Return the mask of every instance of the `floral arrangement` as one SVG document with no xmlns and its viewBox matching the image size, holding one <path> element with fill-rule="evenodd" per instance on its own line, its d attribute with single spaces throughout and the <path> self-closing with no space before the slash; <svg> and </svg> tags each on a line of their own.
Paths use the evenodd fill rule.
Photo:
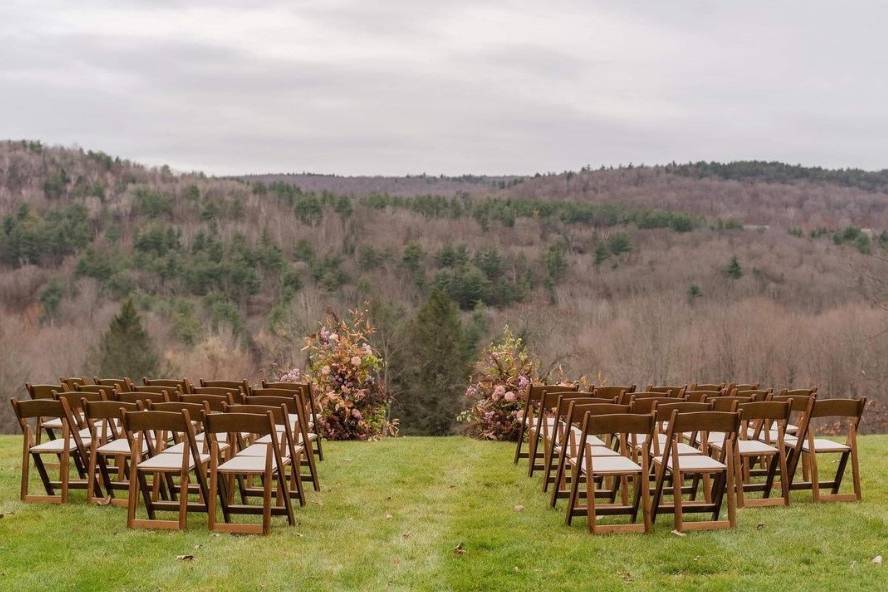
<svg viewBox="0 0 888 592">
<path fill-rule="evenodd" d="M 523 407 L 531 384 L 538 379 L 537 363 L 532 359 L 522 339 L 514 336 L 507 325 L 501 336 L 486 348 L 475 365 L 470 383 L 465 393 L 468 408 L 459 415 L 458 420 L 466 425 L 466 432 L 474 437 L 491 440 L 516 440 L 519 433 Z"/>
<path fill-rule="evenodd" d="M 328 439 L 345 440 L 365 440 L 397 434 L 397 422 L 389 422 L 388 411 L 391 400 L 380 378 L 384 361 L 375 353 L 368 340 L 374 331 L 365 310 L 353 310 L 349 320 L 341 320 L 330 311 L 317 333 L 306 338 L 304 350 L 308 352 L 308 370 L 293 369 L 280 376 L 280 380 L 290 382 L 310 382 L 321 410 L 321 434 Z"/>
</svg>

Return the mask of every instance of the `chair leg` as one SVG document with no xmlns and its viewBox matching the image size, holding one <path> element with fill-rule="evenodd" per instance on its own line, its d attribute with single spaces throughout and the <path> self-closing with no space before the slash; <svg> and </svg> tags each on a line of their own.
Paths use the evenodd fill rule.
<svg viewBox="0 0 888 592">
<path fill-rule="evenodd" d="M 856 499 L 859 502 L 862 498 L 862 492 L 860 478 L 859 466 L 856 442 L 853 442 L 851 452 L 852 476 L 853 491 Z"/>
<path fill-rule="evenodd" d="M 813 498 L 816 503 L 820 501 L 819 473 L 818 471 L 816 453 L 812 448 L 812 453 L 808 455 L 810 466 L 810 479 Z"/>
<path fill-rule="evenodd" d="M 674 527 L 676 531 L 681 532 L 683 525 L 682 489 L 683 476 L 676 466 L 678 464 L 674 458 L 673 462 L 672 481 L 673 496 L 674 516 Z"/>
<path fill-rule="evenodd" d="M 731 528 L 736 528 L 736 499 L 734 493 L 736 489 L 742 490 L 742 481 L 738 484 L 735 480 L 735 467 L 733 466 L 736 459 L 734 454 L 728 454 L 726 459 L 727 465 L 727 469 L 725 474 L 729 523 Z"/>
<path fill-rule="evenodd" d="M 580 465 L 582 461 L 582 453 L 580 453 L 574 466 L 573 473 L 573 477 L 571 481 L 571 485 L 570 494 L 568 500 L 566 518 L 566 523 L 569 527 L 572 522 L 573 512 L 575 508 L 579 493 L 579 483 Z M 587 478 L 587 483 L 594 480 Z"/>
<path fill-rule="evenodd" d="M 180 530 L 184 530 L 187 524 L 188 498 L 189 471 L 187 469 L 180 472 L 180 481 L 179 504 L 178 521 Z M 195 470 L 199 471 L 201 466 L 197 463 Z"/>
</svg>

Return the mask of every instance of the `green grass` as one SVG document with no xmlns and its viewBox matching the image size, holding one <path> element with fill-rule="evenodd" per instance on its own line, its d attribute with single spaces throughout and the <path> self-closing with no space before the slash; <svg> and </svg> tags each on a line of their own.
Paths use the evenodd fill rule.
<svg viewBox="0 0 888 592">
<path fill-rule="evenodd" d="M 526 465 L 512 465 L 513 445 L 456 438 L 404 438 L 372 443 L 327 443 L 328 459 L 320 464 L 323 492 L 310 494 L 308 506 L 297 510 L 298 526 L 290 529 L 277 517 L 270 537 L 209 535 L 205 516 L 193 515 L 186 533 L 131 531 L 126 528 L 124 509 L 85 505 L 80 491 L 66 507 L 23 504 L 18 501 L 20 437 L 3 436 L 0 445 L 0 590 L 554 590 L 888 590 L 888 566 L 873 565 L 875 555 L 888 555 L 888 436 L 870 436 L 861 439 L 864 502 L 814 505 L 803 492 L 795 493 L 791 508 L 741 509 L 737 531 L 671 535 L 671 516 L 665 516 L 651 535 L 589 536 L 581 519 L 572 528 L 563 525 L 563 512 L 549 509 L 537 479 L 526 478 Z M 194 554 L 194 561 L 177 561 L 176 555 Z M 460 543 L 466 552 L 453 552 Z"/>
</svg>

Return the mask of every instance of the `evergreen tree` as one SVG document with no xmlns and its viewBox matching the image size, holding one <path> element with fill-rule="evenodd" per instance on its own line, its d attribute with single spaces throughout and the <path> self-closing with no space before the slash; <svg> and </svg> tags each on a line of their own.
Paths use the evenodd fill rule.
<svg viewBox="0 0 888 592">
<path fill-rule="evenodd" d="M 119 314 L 112 319 L 109 329 L 104 335 L 96 352 L 98 371 L 100 376 L 109 377 L 132 377 L 155 376 L 160 373 L 161 360 L 151 337 L 142 326 L 141 319 L 130 299 L 124 302 Z"/>
<path fill-rule="evenodd" d="M 443 291 L 436 289 L 431 292 L 427 302 L 418 312 L 407 328 L 405 347 L 400 350 L 391 365 L 401 369 L 394 382 L 396 397 L 392 414 L 400 420 L 401 432 L 406 434 L 439 435 L 451 433 L 461 404 L 469 369 L 468 363 L 473 353 L 466 345 L 466 336 L 460 320 L 458 306 Z"/>
<path fill-rule="evenodd" d="M 743 271 L 741 266 L 736 256 L 733 256 L 730 261 L 728 265 L 724 270 L 726 275 L 730 278 L 734 280 L 740 279 L 743 275 Z"/>
</svg>

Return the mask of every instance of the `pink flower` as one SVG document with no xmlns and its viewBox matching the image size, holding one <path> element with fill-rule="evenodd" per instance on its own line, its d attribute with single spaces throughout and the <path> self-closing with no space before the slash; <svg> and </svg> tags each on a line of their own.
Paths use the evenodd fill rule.
<svg viewBox="0 0 888 592">
<path fill-rule="evenodd" d="M 361 365 L 361 358 L 358 356 L 353 356 L 351 359 L 351 365 L 357 367 Z"/>
<path fill-rule="evenodd" d="M 505 387 L 502 385 L 496 385 L 493 392 L 493 396 L 497 399 L 501 398 L 505 393 Z"/>
<path fill-rule="evenodd" d="M 327 365 L 326 365 L 321 368 L 321 373 L 324 375 L 329 375 L 331 370 L 330 371 L 330 367 Z"/>
<path fill-rule="evenodd" d="M 519 375 L 518 385 L 518 389 L 522 389 L 526 388 L 529 384 L 529 380 L 528 379 L 525 375 L 521 375 L 520 377 Z"/>
<path fill-rule="evenodd" d="M 510 402 L 514 402 L 517 398 L 516 394 L 512 391 L 509 391 L 505 393 L 504 397 L 505 401 Z"/>
</svg>

